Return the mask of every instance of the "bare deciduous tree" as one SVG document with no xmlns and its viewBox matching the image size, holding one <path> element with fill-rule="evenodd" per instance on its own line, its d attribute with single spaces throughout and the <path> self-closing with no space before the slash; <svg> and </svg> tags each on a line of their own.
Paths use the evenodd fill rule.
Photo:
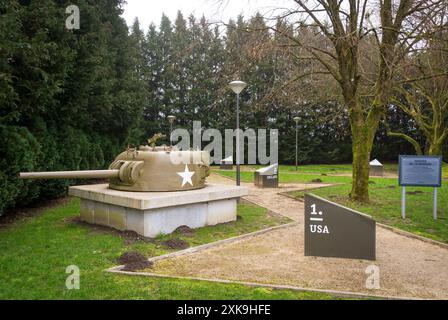
<svg viewBox="0 0 448 320">
<path fill-rule="evenodd" d="M 403 79 L 396 89 L 396 93 L 393 98 L 393 103 L 399 107 L 414 120 L 416 125 L 426 138 L 426 145 L 424 149 L 418 142 L 410 136 L 399 132 L 388 132 L 390 136 L 403 138 L 412 144 L 416 150 L 417 154 L 441 155 L 443 145 L 448 137 L 448 22 L 447 18 L 448 2 L 445 9 L 429 20 L 425 27 L 425 31 L 421 36 L 423 40 L 417 54 L 409 56 L 406 67 L 401 74 Z"/>
<path fill-rule="evenodd" d="M 352 137 L 353 167 L 353 180 L 351 194 L 352 200 L 363 202 L 369 201 L 368 185 L 370 156 L 376 132 L 391 100 L 397 81 L 397 74 L 405 57 L 420 50 L 421 35 L 430 18 L 438 13 L 446 0 L 293 0 L 290 7 L 276 17 L 295 23 L 296 31 L 293 35 L 284 33 L 273 26 L 269 27 L 288 38 L 290 44 L 301 48 L 303 55 L 294 57 L 298 59 L 311 58 L 320 63 L 321 69 L 302 73 L 303 77 L 312 74 L 328 74 L 336 81 L 349 114 Z M 319 45 L 300 36 L 303 29 L 316 30 L 316 37 L 325 38 Z"/>
</svg>

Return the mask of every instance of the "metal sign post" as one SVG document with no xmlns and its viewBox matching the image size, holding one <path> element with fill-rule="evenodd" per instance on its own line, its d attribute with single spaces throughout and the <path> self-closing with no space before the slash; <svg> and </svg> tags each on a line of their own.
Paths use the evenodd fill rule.
<svg viewBox="0 0 448 320">
<path fill-rule="evenodd" d="M 437 220 L 438 206 L 438 192 L 437 187 L 434 187 L 433 206 L 433 216 L 434 220 Z M 405 219 L 406 217 L 406 188 L 404 185 L 402 188 L 402 195 L 401 206 L 402 218 Z"/>
<path fill-rule="evenodd" d="M 433 202 L 434 200 L 433 209 L 433 216 L 434 220 L 437 220 L 437 201 L 438 203 L 437 198 L 437 187 L 435 187 L 434 190 L 434 197 Z"/>
<path fill-rule="evenodd" d="M 402 218 L 405 219 L 406 217 L 406 188 L 404 185 L 402 188 L 402 201 L 401 205 L 402 209 Z"/>
</svg>

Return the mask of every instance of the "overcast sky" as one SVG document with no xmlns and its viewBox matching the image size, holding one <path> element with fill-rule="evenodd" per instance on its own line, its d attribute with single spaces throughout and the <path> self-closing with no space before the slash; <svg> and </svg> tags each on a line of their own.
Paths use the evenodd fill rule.
<svg viewBox="0 0 448 320">
<path fill-rule="evenodd" d="M 218 22 L 223 21 L 227 22 L 231 18 L 235 18 L 241 13 L 245 16 L 250 16 L 257 11 L 269 15 L 273 15 L 273 9 L 291 2 L 290 0 L 127 0 L 127 4 L 124 8 L 125 10 L 123 16 L 130 26 L 137 16 L 142 28 L 146 31 L 152 21 L 158 27 L 163 12 L 173 21 L 175 18 L 178 10 L 181 10 L 185 18 L 192 13 L 198 18 L 204 15 L 211 22 Z"/>
</svg>

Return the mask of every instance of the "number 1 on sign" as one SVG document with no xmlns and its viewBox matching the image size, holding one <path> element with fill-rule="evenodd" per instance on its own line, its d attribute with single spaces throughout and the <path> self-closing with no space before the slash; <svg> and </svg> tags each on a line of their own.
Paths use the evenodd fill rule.
<svg viewBox="0 0 448 320">
<path fill-rule="evenodd" d="M 310 224 L 310 229 L 311 233 L 328 234 L 329 234 L 329 230 L 327 226 L 326 225 L 314 224 Z M 310 207 L 312 208 L 312 212 L 309 214 L 313 215 L 317 215 L 322 216 L 322 211 L 317 212 L 316 208 L 316 204 L 312 204 Z M 310 217 L 309 220 L 315 222 L 313 221 L 323 222 L 324 219 L 321 217 Z"/>
<path fill-rule="evenodd" d="M 317 212 L 316 209 L 316 204 L 312 204 L 310 207 L 313 209 L 311 213 L 313 215 L 322 215 L 322 212 L 321 211 Z"/>
</svg>

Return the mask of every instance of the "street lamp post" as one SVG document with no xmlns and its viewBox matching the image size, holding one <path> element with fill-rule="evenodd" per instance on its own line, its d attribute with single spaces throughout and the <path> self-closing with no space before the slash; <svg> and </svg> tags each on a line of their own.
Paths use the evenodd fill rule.
<svg viewBox="0 0 448 320">
<path fill-rule="evenodd" d="M 298 122 L 300 121 L 300 117 L 294 117 L 293 120 L 295 121 L 296 125 L 295 132 L 296 130 L 295 145 L 295 171 L 299 170 L 298 169 Z"/>
<path fill-rule="evenodd" d="M 172 136 L 171 138 L 172 132 L 173 122 L 175 121 L 176 117 L 172 115 L 170 115 L 167 117 L 170 124 L 170 146 L 172 146 Z"/>
<path fill-rule="evenodd" d="M 236 95 L 236 108 L 237 106 L 236 115 L 236 128 L 237 132 L 236 143 L 236 185 L 240 187 L 240 140 L 239 119 L 239 96 L 242 91 L 247 85 L 245 82 L 241 81 L 232 81 L 229 85 L 232 90 Z"/>
</svg>

